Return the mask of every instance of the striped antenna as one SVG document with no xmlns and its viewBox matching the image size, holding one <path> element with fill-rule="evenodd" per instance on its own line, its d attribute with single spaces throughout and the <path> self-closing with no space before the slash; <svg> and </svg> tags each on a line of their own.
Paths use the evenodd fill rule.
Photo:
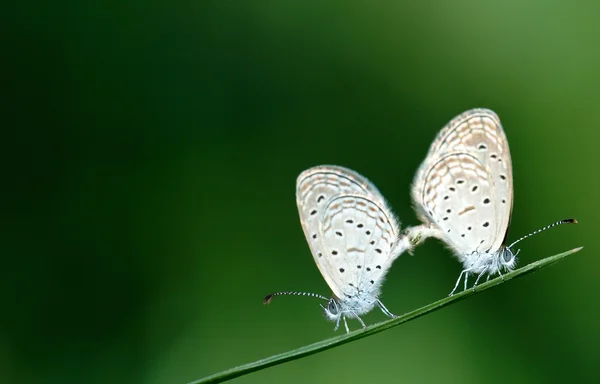
<svg viewBox="0 0 600 384">
<path fill-rule="evenodd" d="M 301 292 L 277 292 L 267 295 L 263 300 L 263 304 L 265 305 L 270 304 L 274 296 L 287 295 L 308 296 L 322 299 L 326 301 L 329 301 L 329 299 L 321 295 L 313 293 Z"/>
<path fill-rule="evenodd" d="M 563 219 L 565 220 L 561 220 L 549 225 L 535 231 L 520 238 L 514 242 L 509 246 L 506 248 L 510 249 L 516 244 L 525 239 L 532 236 L 558 225 L 571 223 L 576 224 L 578 223 L 576 219 Z"/>
</svg>

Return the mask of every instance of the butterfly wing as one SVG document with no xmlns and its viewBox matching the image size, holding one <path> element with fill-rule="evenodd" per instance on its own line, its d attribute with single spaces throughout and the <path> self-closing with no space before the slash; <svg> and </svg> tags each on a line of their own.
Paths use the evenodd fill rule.
<svg viewBox="0 0 600 384">
<path fill-rule="evenodd" d="M 341 215 L 347 214 L 349 209 L 337 204 L 332 205 L 332 201 L 340 197 L 351 195 L 362 196 L 361 201 L 374 209 L 385 213 L 390 217 L 389 222 L 397 237 L 399 224 L 393 216 L 383 197 L 376 187 L 367 179 L 358 173 L 343 167 L 327 165 L 310 168 L 305 171 L 298 177 L 296 194 L 299 213 L 303 230 L 315 261 L 321 273 L 335 295 L 339 298 L 344 298 L 346 293 L 342 289 L 336 274 L 331 274 L 336 265 L 338 273 L 340 268 L 332 258 L 332 251 L 337 250 L 339 257 L 334 260 L 342 259 L 342 250 L 353 249 L 340 242 L 353 241 L 359 242 L 363 240 L 364 234 L 360 236 L 350 230 L 344 239 L 338 239 L 329 232 L 323 232 L 325 219 L 331 220 L 333 213 L 336 220 L 340 220 Z M 332 238 L 325 239 L 325 233 Z M 359 284 L 358 280 L 353 280 Z M 338 212 L 341 208 L 342 213 Z"/>
<path fill-rule="evenodd" d="M 368 195 L 360 194 L 346 194 L 334 197 L 329 203 L 324 211 L 320 234 L 322 240 L 320 247 L 323 251 L 321 256 L 317 255 L 316 261 L 325 279 L 335 295 L 342 300 L 349 301 L 355 300 L 373 302 L 378 295 L 383 280 L 392 263 L 401 252 L 397 246 L 399 231 L 398 222 L 387 206 L 381 206 Z"/>
<path fill-rule="evenodd" d="M 296 194 L 298 207 L 308 207 L 315 203 L 319 206 L 324 200 L 328 200 L 335 195 L 345 193 L 363 193 L 368 195 L 380 203 L 385 203 L 383 196 L 372 182 L 370 182 L 367 178 L 352 170 L 344 167 L 332 165 L 323 165 L 307 169 L 298 176 L 296 186 Z"/>
<path fill-rule="evenodd" d="M 477 158 L 469 154 L 463 153 L 450 153 L 441 157 L 429 168 L 424 180 L 423 194 L 421 198 L 423 214 L 441 230 L 445 240 L 457 253 L 461 257 L 465 257 L 473 251 L 488 251 L 493 246 L 498 223 L 493 219 L 496 215 L 494 201 L 495 197 L 491 175 Z"/>
<path fill-rule="evenodd" d="M 450 208 L 450 201 L 441 201 L 432 209 L 426 209 L 425 202 L 426 189 L 441 183 L 447 188 L 453 187 L 458 190 L 457 180 L 464 179 L 463 188 L 472 181 L 472 177 L 483 186 L 469 185 L 474 191 L 461 191 L 459 206 L 464 209 L 470 206 L 481 209 L 469 215 L 463 214 L 465 218 L 470 216 L 474 219 L 478 219 L 479 223 L 466 224 L 473 229 L 465 233 L 463 242 L 456 237 L 462 237 L 463 231 L 449 239 L 455 248 L 473 250 L 473 239 L 468 240 L 470 231 L 479 241 L 485 240 L 475 249 L 496 251 L 501 247 L 506 236 L 512 210 L 513 194 L 511 158 L 506 137 L 498 117 L 493 111 L 485 109 L 474 109 L 465 112 L 452 120 L 442 129 L 430 147 L 428 155 L 416 174 L 412 192 L 413 198 L 421 219 L 427 222 L 432 222 L 447 232 L 448 224 L 440 226 L 438 221 L 446 216 L 432 218 L 428 211 L 443 213 Z M 472 232 L 478 225 L 482 225 L 489 221 L 489 226 L 481 233 Z M 434 169 L 446 175 L 438 180 Z M 477 194 L 483 198 L 471 201 Z M 464 165 L 457 165 L 455 161 L 464 161 Z M 429 196 L 428 205 L 435 196 Z M 464 224 L 462 216 L 458 223 Z M 493 213 L 488 212 L 492 207 Z M 460 226 L 459 231 L 465 230 Z"/>
</svg>

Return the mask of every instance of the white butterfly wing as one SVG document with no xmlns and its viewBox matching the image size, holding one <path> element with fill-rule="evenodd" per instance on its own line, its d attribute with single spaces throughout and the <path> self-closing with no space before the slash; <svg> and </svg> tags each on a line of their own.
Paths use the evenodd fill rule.
<svg viewBox="0 0 600 384">
<path fill-rule="evenodd" d="M 487 251 L 493 246 L 498 223 L 492 219 L 496 216 L 495 207 L 492 202 L 495 198 L 491 176 L 477 158 L 469 154 L 461 153 L 451 153 L 443 156 L 430 166 L 424 178 L 423 187 L 423 193 L 421 197 L 422 215 L 426 216 L 428 221 L 433 223 L 440 229 L 447 244 L 454 248 L 460 256 L 464 257 L 474 251 Z"/>
<path fill-rule="evenodd" d="M 459 210 L 471 206 L 482 209 L 469 215 L 480 222 L 469 225 L 472 229 L 465 233 L 461 232 L 449 239 L 452 244 L 463 251 L 467 249 L 473 250 L 474 239 L 469 239 L 469 232 L 480 241 L 485 240 L 475 248 L 479 251 L 486 250 L 496 251 L 501 247 L 506 236 L 512 211 L 513 193 L 511 159 L 507 141 L 498 117 L 493 111 L 485 109 L 472 109 L 458 116 L 448 123 L 440 132 L 430 147 L 429 153 L 416 174 L 412 192 L 414 202 L 422 220 L 436 224 L 446 232 L 453 229 L 439 222 L 446 216 L 431 217 L 428 211 L 442 213 L 450 209 L 451 201 L 436 203 L 435 209 L 426 208 L 425 195 L 429 195 L 425 189 L 432 187 L 430 183 L 440 184 L 449 189 L 451 184 L 458 189 L 457 180 L 476 181 L 482 185 L 470 194 L 461 189 Z M 473 233 L 473 229 L 487 222 L 491 223 L 483 233 Z M 434 168 L 446 175 L 439 180 L 435 176 Z M 466 220 L 461 217 L 458 230 L 462 231 Z M 430 195 L 427 202 L 430 206 L 435 196 Z M 455 165 L 456 161 L 464 161 L 463 165 Z M 477 194 L 483 199 L 473 200 Z M 456 238 L 465 234 L 462 241 Z M 477 174 L 469 174 L 468 168 Z M 469 157 L 455 157 L 461 154 Z M 454 157 L 446 157 L 451 153 Z M 467 187 L 466 182 L 461 187 Z M 493 212 L 488 212 L 491 206 Z"/>
<path fill-rule="evenodd" d="M 335 295 L 342 300 L 359 300 L 363 298 L 376 298 L 386 273 L 399 253 L 396 248 L 399 232 L 398 222 L 386 206 L 379 206 L 369 195 L 353 194 L 335 196 L 325 209 L 320 233 L 321 239 L 319 247 L 323 252 L 317 254 L 316 262 L 325 279 Z"/>
<path fill-rule="evenodd" d="M 430 154 L 434 153 L 441 154 L 449 152 L 462 152 L 469 153 L 477 157 L 488 170 L 492 176 L 497 199 L 492 201 L 496 208 L 498 226 L 497 227 L 498 232 L 492 248 L 497 250 L 503 243 L 509 226 L 513 202 L 513 185 L 511 157 L 507 139 L 499 118 L 494 112 L 488 109 L 472 109 L 456 117 L 444 127 L 431 147 Z"/>
<path fill-rule="evenodd" d="M 360 200 L 368 206 L 385 213 L 389 217 L 388 222 L 397 237 L 399 224 L 393 216 L 383 197 L 376 187 L 368 179 L 353 171 L 342 167 L 329 165 L 311 168 L 301 173 L 297 180 L 296 198 L 302 227 L 316 264 L 327 283 L 338 298 L 343 299 L 345 295 L 336 274 L 331 272 L 336 268 L 338 274 L 341 267 L 331 258 L 334 245 L 339 256 L 336 260 L 341 259 L 341 252 L 352 248 L 340 243 L 340 241 L 354 241 L 358 243 L 365 240 L 365 233 L 361 235 L 348 228 L 348 235 L 342 239 L 337 239 L 329 232 L 323 232 L 323 226 L 326 219 L 334 216 L 336 220 L 341 220 L 342 215 L 348 213 L 350 208 L 345 208 L 337 204 L 331 204 L 334 199 L 346 196 L 363 196 Z M 355 284 L 360 284 L 359 280 L 354 279 Z M 348 274 L 343 276 L 349 276 L 352 271 L 348 270 Z M 325 235 L 329 236 L 326 240 Z M 375 233 L 375 229 L 371 232 Z"/>
</svg>

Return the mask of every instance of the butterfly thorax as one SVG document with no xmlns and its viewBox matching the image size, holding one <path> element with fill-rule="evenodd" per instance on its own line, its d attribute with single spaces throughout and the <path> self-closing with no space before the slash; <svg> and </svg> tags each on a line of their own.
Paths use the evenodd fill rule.
<svg viewBox="0 0 600 384">
<path fill-rule="evenodd" d="M 477 275 L 482 274 L 494 275 L 503 272 L 509 272 L 515 269 L 516 263 L 516 254 L 512 252 L 513 251 L 503 245 L 497 250 L 490 250 L 483 252 L 479 251 L 475 251 L 469 254 L 460 255 L 465 271 L 471 274 Z"/>
</svg>

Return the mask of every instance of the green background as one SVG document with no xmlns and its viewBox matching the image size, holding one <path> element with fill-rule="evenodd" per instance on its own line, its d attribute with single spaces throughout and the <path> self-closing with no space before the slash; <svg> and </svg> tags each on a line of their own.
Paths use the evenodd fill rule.
<svg viewBox="0 0 600 384">
<path fill-rule="evenodd" d="M 317 1 L 129 1 L 32 4 L 22 2 L 3 12 L 3 105 L 2 143 L 0 323 L 0 383 L 184 383 L 212 373 L 334 336 L 333 325 L 325 320 L 315 299 L 295 297 L 280 298 L 267 307 L 260 304 L 265 294 L 279 290 L 298 290 L 329 294 L 303 237 L 295 204 L 295 179 L 302 170 L 318 164 L 341 164 L 368 176 L 381 190 L 405 226 L 418 224 L 409 197 L 411 179 L 438 130 L 455 115 L 474 107 L 489 107 L 499 114 L 510 142 L 514 169 L 515 201 L 510 240 L 562 218 L 575 217 L 581 224 L 557 228 L 521 243 L 520 265 L 582 245 L 585 250 L 548 269 L 494 289 L 400 327 L 336 349 L 236 379 L 235 383 L 428 382 L 575 382 L 598 377 L 600 330 L 598 227 L 599 199 L 600 3 L 560 1 Z M 412 257 L 407 254 L 397 259 L 383 288 L 383 301 L 395 314 L 403 313 L 448 295 L 460 271 L 460 265 L 438 241 L 427 241 Z M 369 324 L 385 319 L 378 310 L 363 318 Z"/>
</svg>

